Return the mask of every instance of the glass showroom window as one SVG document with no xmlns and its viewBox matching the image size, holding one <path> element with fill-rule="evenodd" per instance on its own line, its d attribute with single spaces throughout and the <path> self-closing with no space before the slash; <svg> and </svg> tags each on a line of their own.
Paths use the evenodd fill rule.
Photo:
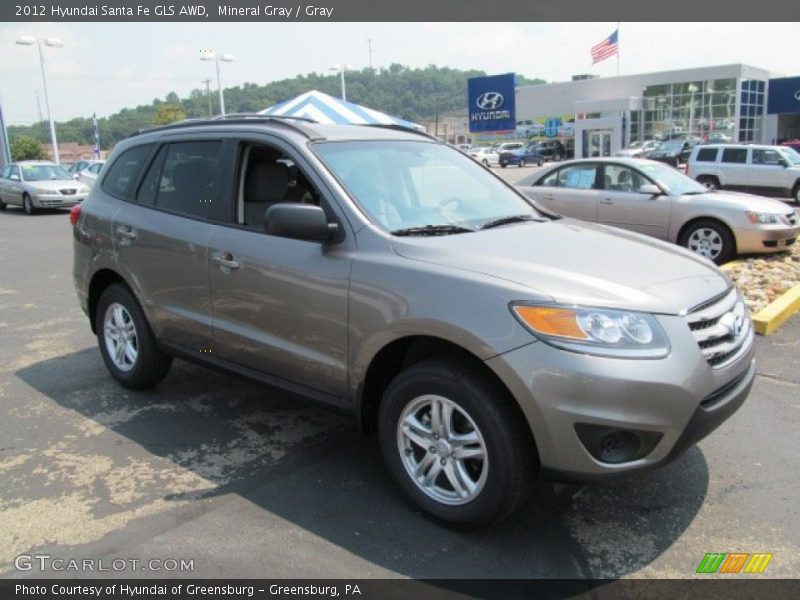
<svg viewBox="0 0 800 600">
<path fill-rule="evenodd" d="M 740 142 L 755 142 L 760 141 L 763 125 L 764 103 L 766 84 L 763 80 L 742 80 L 740 90 L 739 140 Z"/>
</svg>

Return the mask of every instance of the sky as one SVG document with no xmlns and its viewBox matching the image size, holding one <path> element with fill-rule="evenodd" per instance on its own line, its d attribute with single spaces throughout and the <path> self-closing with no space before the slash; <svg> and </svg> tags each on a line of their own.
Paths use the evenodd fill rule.
<svg viewBox="0 0 800 600">
<path fill-rule="evenodd" d="M 358 69 L 369 66 L 368 38 L 372 40 L 372 63 L 375 69 L 397 63 L 419 68 L 431 64 L 462 69 L 479 69 L 491 74 L 513 72 L 550 81 L 568 81 L 573 74 L 590 73 L 604 77 L 615 76 L 617 65 L 614 57 L 592 67 L 588 50 L 612 32 L 617 23 L 146 23 L 5 23 L 0 26 L 0 99 L 7 124 L 25 124 L 38 120 L 37 91 L 45 119 L 46 111 L 36 47 L 14 45 L 20 35 L 59 37 L 65 45 L 60 48 L 44 48 L 52 115 L 57 121 L 76 117 L 107 116 L 124 108 L 149 103 L 173 91 L 182 96 L 203 85 L 202 80 L 212 78 L 212 91 L 217 89 L 213 62 L 199 61 L 201 48 L 233 54 L 234 62 L 220 64 L 223 87 L 250 82 L 260 84 L 311 72 L 326 73 L 331 65 L 339 62 Z M 723 64 L 742 63 L 770 70 L 778 75 L 800 75 L 800 23 L 622 23 L 620 27 L 620 75 Z"/>
</svg>

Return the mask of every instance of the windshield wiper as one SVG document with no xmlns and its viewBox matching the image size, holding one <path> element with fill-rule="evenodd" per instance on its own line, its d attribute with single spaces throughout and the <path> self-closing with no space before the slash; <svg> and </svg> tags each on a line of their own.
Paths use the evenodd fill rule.
<svg viewBox="0 0 800 600">
<path fill-rule="evenodd" d="M 540 222 L 544 222 L 547 220 L 529 215 L 513 215 L 511 216 L 503 217 L 488 222 L 479 228 L 483 230 L 514 223 L 531 221 Z"/>
<path fill-rule="evenodd" d="M 399 229 L 390 232 L 394 235 L 401 236 L 415 236 L 438 235 L 448 235 L 453 234 L 473 232 L 475 230 L 455 225 L 436 225 L 430 224 L 428 225 Z"/>
</svg>

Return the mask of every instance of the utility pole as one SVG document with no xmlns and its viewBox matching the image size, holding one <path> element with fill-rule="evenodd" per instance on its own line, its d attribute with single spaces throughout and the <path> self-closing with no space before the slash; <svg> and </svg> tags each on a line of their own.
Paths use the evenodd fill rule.
<svg viewBox="0 0 800 600">
<path fill-rule="evenodd" d="M 371 72 L 373 70 L 372 51 L 372 38 L 367 38 L 368 45 L 369 59 L 369 68 Z"/>
<path fill-rule="evenodd" d="M 206 90 L 206 94 L 208 105 L 208 109 L 209 117 L 213 117 L 212 106 L 210 87 L 211 80 L 210 78 L 200 81 L 205 84 Z"/>
</svg>

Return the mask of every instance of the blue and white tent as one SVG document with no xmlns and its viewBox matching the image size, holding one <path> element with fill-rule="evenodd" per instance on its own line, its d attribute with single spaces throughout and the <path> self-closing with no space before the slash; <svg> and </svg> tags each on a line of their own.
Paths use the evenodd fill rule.
<svg viewBox="0 0 800 600">
<path fill-rule="evenodd" d="M 294 98 L 277 104 L 260 112 L 259 114 L 304 117 L 312 119 L 319 123 L 330 124 L 379 124 L 390 125 L 394 124 L 423 131 L 423 126 L 353 103 L 336 98 L 316 90 L 312 90 Z"/>
</svg>

